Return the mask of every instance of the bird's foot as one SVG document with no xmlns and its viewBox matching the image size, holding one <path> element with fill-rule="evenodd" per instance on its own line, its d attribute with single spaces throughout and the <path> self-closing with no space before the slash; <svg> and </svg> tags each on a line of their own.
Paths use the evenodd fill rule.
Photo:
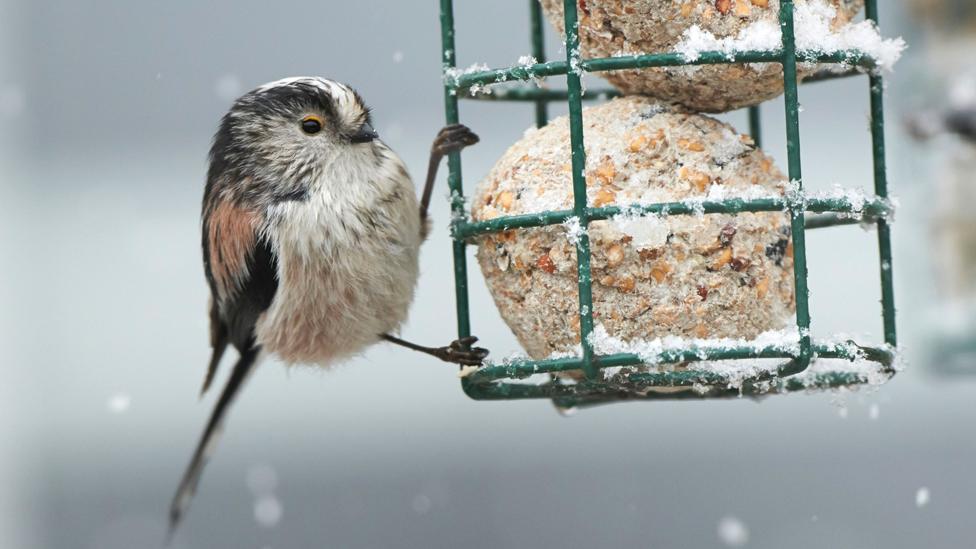
<svg viewBox="0 0 976 549">
<path fill-rule="evenodd" d="M 432 151 L 440 155 L 445 155 L 449 153 L 458 151 L 468 146 L 473 145 L 479 142 L 479 137 L 471 130 L 468 127 L 461 124 L 454 124 L 446 126 L 440 130 L 432 145 Z"/>
<path fill-rule="evenodd" d="M 489 350 L 479 347 L 472 347 L 473 344 L 478 341 L 478 337 L 469 336 L 454 341 L 448 346 L 437 348 L 431 354 L 444 361 L 447 362 L 464 366 L 478 366 L 482 365 L 483 361 L 489 354 Z"/>
</svg>

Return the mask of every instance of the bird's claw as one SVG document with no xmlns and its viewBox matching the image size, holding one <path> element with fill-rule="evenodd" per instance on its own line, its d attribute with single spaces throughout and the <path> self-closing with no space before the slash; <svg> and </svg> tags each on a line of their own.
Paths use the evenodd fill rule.
<svg viewBox="0 0 976 549">
<path fill-rule="evenodd" d="M 461 124 L 453 124 L 444 127 L 439 132 L 432 145 L 434 152 L 443 155 L 460 150 L 468 146 L 473 145 L 479 142 L 479 137 L 471 130 L 468 127 Z"/>
<path fill-rule="evenodd" d="M 472 346 L 479 339 L 473 335 L 453 341 L 450 345 L 439 349 L 438 357 L 447 362 L 467 366 L 480 366 L 489 353 L 487 349 Z"/>
</svg>

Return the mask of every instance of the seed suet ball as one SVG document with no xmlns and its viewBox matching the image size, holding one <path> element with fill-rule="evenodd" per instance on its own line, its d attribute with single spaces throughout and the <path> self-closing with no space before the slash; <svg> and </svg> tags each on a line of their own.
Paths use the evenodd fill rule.
<svg viewBox="0 0 976 549">
<path fill-rule="evenodd" d="M 590 223 L 588 233 L 592 254 L 593 318 L 610 334 L 625 340 L 645 340 L 672 335 L 690 338 L 752 338 L 765 331 L 788 326 L 795 311 L 789 214 L 778 212 L 666 216 L 623 215 Z M 704 199 L 771 196 L 782 197 L 788 190 L 786 178 L 750 139 L 711 117 L 683 112 L 634 95 L 584 109 L 587 196 L 590 207 L 688 201 L 693 205 Z M 573 351 L 580 342 L 575 226 L 571 219 L 567 224 L 514 230 L 477 237 L 477 259 L 501 315 L 533 360 Z M 513 215 L 573 209 L 569 123 L 565 116 L 540 129 L 531 129 L 505 153 L 477 187 L 470 211 L 475 222 Z"/>
</svg>

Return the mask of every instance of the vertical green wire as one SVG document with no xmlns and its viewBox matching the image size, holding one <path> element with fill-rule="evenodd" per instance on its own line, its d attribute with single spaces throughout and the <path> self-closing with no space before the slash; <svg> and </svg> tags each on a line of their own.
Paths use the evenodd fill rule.
<svg viewBox="0 0 976 549">
<path fill-rule="evenodd" d="M 761 148 L 762 144 L 760 106 L 756 105 L 748 108 L 748 113 L 750 134 L 757 148 Z"/>
<path fill-rule="evenodd" d="M 452 242 L 454 262 L 458 339 L 471 335 L 466 262 L 466 246 L 464 240 L 455 238 Z M 456 67 L 453 6 L 453 0 L 440 0 L 440 12 L 443 70 Z M 448 182 L 452 195 L 452 217 L 456 220 L 463 220 L 465 215 L 461 173 L 461 161 L 459 152 L 451 152 L 448 157 L 448 165 L 449 171 Z M 459 121 L 457 93 L 450 89 L 445 83 L 444 95 L 445 101 L 445 115 L 447 124 L 455 124 Z"/>
<path fill-rule="evenodd" d="M 888 197 L 885 149 L 883 93 L 883 79 L 877 72 L 873 71 L 869 77 L 870 93 L 871 125 L 875 194 L 884 198 Z M 877 221 L 877 227 L 880 263 L 880 274 L 882 289 L 882 310 L 885 342 L 893 347 L 897 345 L 890 228 L 888 221 L 882 218 Z M 865 8 L 867 19 L 878 24 L 878 0 L 867 0 Z"/>
<path fill-rule="evenodd" d="M 529 0 L 531 29 L 530 28 L 531 36 L 532 54 L 539 64 L 546 62 L 545 52 L 541 5 L 539 0 Z M 535 102 L 535 112 L 536 126 L 540 128 L 546 125 L 548 120 L 548 112 L 547 103 L 545 99 L 540 99 Z"/>
<path fill-rule="evenodd" d="M 780 21 L 782 30 L 783 50 L 782 62 L 784 77 L 788 158 L 788 169 L 791 183 L 798 185 L 798 192 L 802 192 L 802 179 L 799 122 L 799 110 L 793 8 L 793 0 L 780 0 Z M 798 366 L 805 369 L 812 357 L 811 348 L 808 279 L 805 236 L 804 209 L 803 205 L 791 204 L 790 210 L 794 257 L 794 280 L 796 296 L 796 319 L 800 337 L 800 353 Z"/>
<path fill-rule="evenodd" d="M 579 221 L 581 232 L 576 250 L 578 274 L 579 312 L 583 368 L 588 378 L 595 378 L 598 372 L 593 361 L 593 350 L 589 338 L 593 330 L 592 291 L 591 280 L 590 257 L 585 169 L 586 163 L 583 137 L 582 90 L 580 79 L 580 54 L 576 0 L 564 0 L 564 15 L 566 58 L 570 69 L 567 74 L 569 115 L 572 161 L 572 170 L 574 202 L 574 212 Z"/>
</svg>

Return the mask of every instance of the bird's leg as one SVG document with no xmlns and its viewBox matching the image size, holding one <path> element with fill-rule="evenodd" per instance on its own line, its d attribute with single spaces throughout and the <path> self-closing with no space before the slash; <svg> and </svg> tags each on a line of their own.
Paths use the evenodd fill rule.
<svg viewBox="0 0 976 549">
<path fill-rule="evenodd" d="M 420 216 L 422 224 L 426 227 L 428 216 L 428 210 L 434 183 L 440 163 L 443 157 L 452 152 L 458 151 L 479 141 L 479 137 L 464 125 L 459 124 L 447 125 L 440 130 L 432 145 L 427 174 L 420 205 Z"/>
<path fill-rule="evenodd" d="M 420 198 L 420 221 L 422 234 L 426 237 L 428 224 L 427 213 L 430 206 L 430 198 L 434 191 L 434 182 L 437 178 L 437 170 L 445 156 L 478 142 L 478 136 L 469 128 L 461 123 L 442 127 L 430 148 L 430 160 L 427 165 L 427 178 L 424 182 L 424 191 Z M 380 334 L 381 338 L 397 345 L 436 357 L 444 361 L 465 366 L 479 366 L 488 354 L 488 349 L 471 346 L 479 339 L 471 336 L 456 340 L 443 347 L 429 347 L 409 342 L 389 334 Z"/>
<path fill-rule="evenodd" d="M 447 125 L 439 131 L 431 147 L 427 174 L 420 203 L 420 217 L 423 237 L 426 237 L 428 222 L 428 212 L 434 184 L 440 163 L 443 157 L 478 142 L 480 138 L 466 126 L 459 124 Z M 389 342 L 436 357 L 446 362 L 467 366 L 479 366 L 490 352 L 486 349 L 472 346 L 478 339 L 472 336 L 459 339 L 444 347 L 428 347 L 409 342 L 389 334 L 381 334 L 381 338 Z"/>
<path fill-rule="evenodd" d="M 471 346 L 479 339 L 471 336 L 454 341 L 450 345 L 442 347 L 428 347 L 409 342 L 389 334 L 381 334 L 381 338 L 389 342 L 436 357 L 446 362 L 467 366 L 480 366 L 489 353 L 487 349 Z"/>
</svg>

